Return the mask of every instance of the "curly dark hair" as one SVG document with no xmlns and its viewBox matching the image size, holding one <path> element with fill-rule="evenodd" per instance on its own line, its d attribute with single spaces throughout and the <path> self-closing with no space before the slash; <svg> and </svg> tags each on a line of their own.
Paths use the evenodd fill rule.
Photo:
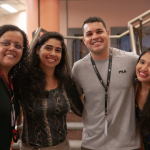
<svg viewBox="0 0 150 150">
<path fill-rule="evenodd" d="M 29 49 L 28 39 L 25 32 L 16 26 L 14 25 L 8 25 L 10 24 L 6 25 L 0 26 L 0 38 L 5 32 L 12 31 L 16 31 L 21 33 L 23 37 L 23 52 L 22 56 L 20 60 L 17 64 L 13 66 L 9 72 L 12 78 L 13 78 L 13 82 L 17 85 L 16 87 L 20 85 L 21 83 L 22 74 L 23 75 L 25 71 L 27 66 L 28 66 L 28 59 L 27 61 L 28 53 L 28 47 Z"/>
<path fill-rule="evenodd" d="M 106 30 L 107 31 L 105 22 L 99 17 L 95 17 L 97 16 L 93 17 L 90 17 L 85 20 L 82 26 L 82 30 L 84 34 L 84 25 L 89 23 L 100 22 L 101 22 Z"/>
<path fill-rule="evenodd" d="M 145 139 L 146 140 L 148 139 L 146 139 L 149 134 L 150 136 L 150 90 L 149 93 L 147 96 L 147 98 L 143 108 L 140 120 L 138 124 L 139 127 L 142 135 Z M 139 56 L 138 62 L 139 62 L 142 56 L 147 53 L 150 53 L 150 48 L 147 49 L 141 53 L 140 58 Z"/>
<path fill-rule="evenodd" d="M 45 76 L 46 76 L 42 69 L 40 68 L 39 63 L 40 65 L 40 60 L 39 55 L 37 55 L 36 51 L 42 47 L 42 45 L 50 39 L 53 38 L 58 40 L 61 42 L 62 50 L 62 56 L 60 62 L 55 68 L 54 74 L 56 78 L 58 81 L 59 86 L 61 89 L 64 85 L 66 90 L 69 89 L 73 82 L 71 78 L 71 73 L 68 61 L 68 58 L 66 45 L 65 45 L 63 36 L 60 33 L 56 32 L 46 32 L 39 38 L 35 46 L 34 46 L 30 56 L 29 70 L 29 74 L 28 76 L 30 77 L 29 80 L 30 85 L 28 86 L 30 90 L 30 92 L 32 99 L 36 98 L 41 99 L 47 97 L 48 97 L 48 91 L 45 90 L 46 82 Z"/>
</svg>

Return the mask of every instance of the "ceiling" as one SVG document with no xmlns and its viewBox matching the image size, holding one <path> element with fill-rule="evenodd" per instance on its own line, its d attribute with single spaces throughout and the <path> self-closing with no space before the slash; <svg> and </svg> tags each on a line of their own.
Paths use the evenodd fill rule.
<svg viewBox="0 0 150 150">
<path fill-rule="evenodd" d="M 21 11 L 25 10 L 26 4 L 26 0 L 0 0 L 0 5 L 4 4 L 8 4 L 14 8 L 18 10 L 18 12 Z M 12 14 L 13 13 L 11 13 L 3 8 L 1 6 L 0 9 L 0 17 Z"/>
<path fill-rule="evenodd" d="M 0 0 L 0 5 L 3 4 L 8 4 L 18 10 L 19 11 L 17 12 L 22 11 L 26 9 L 26 0 Z M 0 17 L 1 17 L 12 14 L 13 13 L 11 13 L 3 8 L 1 6 L 0 8 Z M 82 1 L 80 0 L 58 0 L 61 1 Z"/>
</svg>

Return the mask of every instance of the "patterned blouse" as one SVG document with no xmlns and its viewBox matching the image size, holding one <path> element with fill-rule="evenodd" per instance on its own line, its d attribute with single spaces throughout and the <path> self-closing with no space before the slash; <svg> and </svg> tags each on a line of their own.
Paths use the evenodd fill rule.
<svg viewBox="0 0 150 150">
<path fill-rule="evenodd" d="M 39 147 L 48 147 L 57 145 L 65 140 L 67 135 L 66 114 L 68 113 L 70 109 L 78 116 L 82 116 L 83 106 L 82 101 L 81 101 L 79 96 L 75 87 L 71 88 L 69 93 L 67 93 L 63 88 L 63 90 L 58 87 L 57 88 L 49 91 L 49 95 L 47 99 L 45 99 L 42 101 L 38 101 L 34 100 L 34 102 L 30 103 L 28 103 L 24 101 L 22 103 L 24 121 L 23 125 L 22 136 L 22 142 L 25 144 L 33 146 L 38 148 Z"/>
</svg>

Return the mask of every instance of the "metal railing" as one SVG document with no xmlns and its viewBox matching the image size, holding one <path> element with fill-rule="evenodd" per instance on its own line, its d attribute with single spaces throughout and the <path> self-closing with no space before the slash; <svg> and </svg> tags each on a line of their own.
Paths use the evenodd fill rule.
<svg viewBox="0 0 150 150">
<path fill-rule="evenodd" d="M 126 35 L 130 34 L 131 47 L 131 51 L 132 51 L 137 54 L 138 54 L 136 47 L 134 32 L 134 28 L 139 28 L 140 26 L 140 28 L 145 24 L 149 22 L 150 22 L 150 18 L 149 18 L 146 20 L 142 22 L 143 18 L 148 17 L 146 16 L 150 15 L 150 10 L 147 11 L 139 16 L 135 18 L 128 22 L 128 26 L 129 30 L 126 31 L 119 35 L 110 35 L 110 39 L 119 39 Z M 30 49 L 32 49 L 36 42 L 40 34 L 40 32 L 46 32 L 46 30 L 45 30 L 40 27 L 38 27 L 36 31 L 34 33 L 33 39 L 30 45 Z M 81 40 L 84 38 L 81 36 L 64 36 L 64 39 L 77 39 Z M 138 25 L 134 26 L 132 25 L 138 21 L 140 21 L 140 23 Z M 141 39 L 142 37 L 142 30 L 140 33 Z M 140 38 L 140 44 L 142 47 L 142 43 Z"/>
<path fill-rule="evenodd" d="M 142 25 L 146 24 L 146 23 L 150 22 L 150 18 L 143 22 L 142 21 L 143 19 L 149 15 L 150 15 L 150 10 L 147 11 L 139 16 L 128 22 L 128 26 L 130 35 L 131 47 L 132 51 L 136 53 L 136 54 L 140 54 L 141 50 L 142 52 Z M 139 28 L 140 26 L 139 35 L 139 42 L 138 42 L 140 45 L 140 52 L 136 49 L 136 46 L 134 34 L 134 28 L 133 24 L 137 22 L 140 22 L 138 26 Z"/>
</svg>

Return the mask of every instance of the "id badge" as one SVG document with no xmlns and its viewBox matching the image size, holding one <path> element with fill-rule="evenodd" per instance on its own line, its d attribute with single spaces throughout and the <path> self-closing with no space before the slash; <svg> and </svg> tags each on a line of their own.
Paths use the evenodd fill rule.
<svg viewBox="0 0 150 150">
<path fill-rule="evenodd" d="M 105 131 L 104 132 L 107 137 L 107 135 L 108 123 L 108 122 L 105 118 Z"/>
<path fill-rule="evenodd" d="M 11 127 L 14 127 L 15 125 L 15 110 L 12 110 L 11 113 Z"/>
</svg>

